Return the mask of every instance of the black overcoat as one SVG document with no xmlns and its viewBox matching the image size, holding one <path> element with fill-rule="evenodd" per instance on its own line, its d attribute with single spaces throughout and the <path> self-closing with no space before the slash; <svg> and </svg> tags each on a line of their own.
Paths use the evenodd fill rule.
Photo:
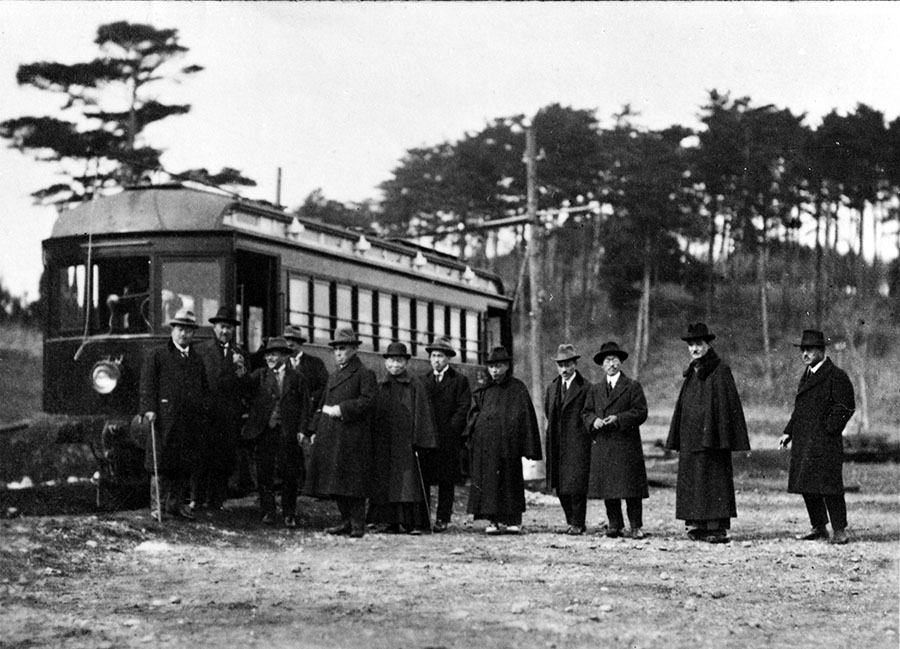
<svg viewBox="0 0 900 649">
<path fill-rule="evenodd" d="M 433 411 L 437 436 L 437 448 L 423 453 L 423 470 L 427 484 L 435 484 L 458 481 L 460 477 L 460 456 L 467 415 L 471 401 L 471 393 L 468 379 L 451 366 L 445 370 L 441 383 L 436 382 L 433 371 L 421 376 Z"/>
<path fill-rule="evenodd" d="M 290 358 L 290 363 L 295 370 L 302 374 L 305 379 L 309 394 L 309 399 L 311 411 L 315 410 L 320 402 L 328 380 L 329 375 L 323 360 L 304 351 L 303 354 L 298 358 L 294 356 Z"/>
<path fill-rule="evenodd" d="M 298 434 L 306 432 L 309 413 L 309 398 L 305 378 L 286 363 L 280 396 L 278 390 L 277 378 L 274 370 L 267 367 L 257 369 L 248 375 L 245 386 L 250 402 L 248 417 L 242 432 L 243 439 L 252 440 L 257 438 L 267 429 L 276 403 L 278 403 L 282 434 L 288 442 L 298 443 Z"/>
<path fill-rule="evenodd" d="M 373 438 L 374 453 L 373 480 L 369 499 L 376 504 L 415 502 L 425 502 L 423 477 L 420 473 L 415 452 L 422 449 L 434 449 L 437 445 L 433 415 L 423 382 L 405 372 L 397 376 L 387 375 L 379 384 Z"/>
<path fill-rule="evenodd" d="M 544 411 L 547 417 L 545 444 L 546 485 L 548 489 L 556 489 L 559 495 L 587 494 L 590 470 L 592 438 L 582 423 L 581 414 L 590 385 L 577 370 L 569 388 L 562 394 L 563 377 L 558 376 L 546 386 L 544 397 Z"/>
<path fill-rule="evenodd" d="M 649 496 L 647 478 L 639 426 L 646 421 L 648 414 L 647 402 L 641 385 L 621 372 L 613 390 L 607 397 L 607 378 L 602 378 L 588 393 L 582 413 L 583 424 L 594 438 L 591 455 L 591 471 L 588 498 L 603 499 L 644 498 Z M 617 421 L 598 430 L 593 427 L 594 419 L 616 415 Z"/>
<path fill-rule="evenodd" d="M 377 384 L 374 372 L 363 365 L 358 356 L 354 356 L 347 364 L 330 375 L 318 409 L 326 405 L 340 405 L 342 416 L 338 419 L 329 417 L 320 412 L 316 413 L 312 431 L 315 435 L 314 442 L 311 447 L 311 458 L 305 490 L 307 494 L 320 497 L 345 497 L 364 498 L 368 496 L 372 458 L 372 419 L 374 414 Z"/>
<path fill-rule="evenodd" d="M 843 447 L 842 433 L 855 409 L 854 389 L 847 374 L 826 358 L 821 367 L 806 380 L 801 380 L 795 400 L 794 410 L 784 432 L 791 437 L 791 457 L 788 486 L 788 492 L 795 493 L 839 494 L 844 492 L 842 477 Z"/>
<path fill-rule="evenodd" d="M 209 468 L 215 471 L 229 471 L 235 466 L 237 455 L 237 448 L 242 425 L 242 415 L 246 410 L 241 381 L 236 374 L 235 357 L 243 357 L 245 369 L 250 370 L 250 355 L 238 345 L 230 344 L 226 353 L 214 338 L 201 342 L 193 347 L 203 360 L 210 392 L 210 407 L 209 426 L 206 436 L 207 447 L 205 460 Z"/>
<path fill-rule="evenodd" d="M 744 414 L 733 376 L 729 368 L 711 348 L 704 357 L 693 362 L 684 373 L 685 378 L 676 404 L 665 448 L 679 451 L 678 475 L 676 489 L 676 519 L 688 521 L 721 520 L 737 516 L 736 507 L 731 452 L 750 450 Z"/>
<path fill-rule="evenodd" d="M 152 410 L 158 416 L 155 424 L 157 461 L 160 472 L 186 473 L 199 469 L 203 455 L 209 408 L 209 390 L 204 363 L 195 350 L 191 349 L 187 358 L 183 357 L 170 339 L 166 344 L 150 350 L 145 359 L 140 380 L 140 406 L 142 414 Z M 145 467 L 148 471 L 153 471 L 153 447 L 148 435 L 146 446 Z"/>
<path fill-rule="evenodd" d="M 477 518 L 501 517 L 525 511 L 524 480 L 521 459 L 540 460 L 542 456 L 540 436 L 534 407 L 525 384 L 507 373 L 500 382 L 489 381 L 474 392 L 468 418 L 466 434 L 469 441 L 471 456 L 471 484 L 467 510 Z"/>
</svg>

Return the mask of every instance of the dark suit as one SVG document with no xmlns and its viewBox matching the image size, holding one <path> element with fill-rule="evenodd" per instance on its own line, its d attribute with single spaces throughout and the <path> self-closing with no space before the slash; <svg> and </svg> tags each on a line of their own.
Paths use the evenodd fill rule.
<svg viewBox="0 0 900 649">
<path fill-rule="evenodd" d="M 460 480 L 460 455 L 462 447 L 462 437 L 466 424 L 466 419 L 471 400 L 471 394 L 468 379 L 448 365 L 440 382 L 437 381 L 433 370 L 421 376 L 433 411 L 437 436 L 437 449 L 430 449 L 424 452 L 422 469 L 429 492 L 432 485 L 438 485 L 438 505 L 436 515 L 436 521 L 447 523 L 451 521 L 455 486 L 456 481 Z"/>
<path fill-rule="evenodd" d="M 581 414 L 590 385 L 577 370 L 568 389 L 564 391 L 564 383 L 561 376 L 557 376 L 545 389 L 544 408 L 547 417 L 546 440 L 546 484 L 548 489 L 555 489 L 565 514 L 568 525 L 584 528 L 586 521 L 588 482 L 590 471 L 591 437 L 581 421 Z"/>
<path fill-rule="evenodd" d="M 830 513 L 833 530 L 843 530 L 847 525 L 842 476 L 843 450 L 842 433 L 855 408 L 854 390 L 846 373 L 826 358 L 816 372 L 801 380 L 795 400 L 794 410 L 783 434 L 791 436 L 791 456 L 788 486 L 788 492 L 803 494 L 813 528 L 825 528 Z"/>
<path fill-rule="evenodd" d="M 328 381 L 329 375 L 324 362 L 319 358 L 304 352 L 300 357 L 292 356 L 290 359 L 291 366 L 302 375 L 306 381 L 307 387 L 309 392 L 310 412 L 314 412 L 318 406 Z"/>
<path fill-rule="evenodd" d="M 157 462 L 161 480 L 160 492 L 166 499 L 166 508 L 170 511 L 177 509 L 186 493 L 190 475 L 199 468 L 204 448 L 203 440 L 206 429 L 209 401 L 209 390 L 203 361 L 193 349 L 185 359 L 171 340 L 164 345 L 150 350 L 143 365 L 140 386 L 140 408 L 143 413 L 151 411 L 158 415 L 155 425 Z M 146 446 L 145 467 L 153 472 L 153 445 L 148 438 Z"/>
<path fill-rule="evenodd" d="M 235 357 L 243 357 L 244 367 L 249 370 L 250 365 L 249 354 L 233 342 L 225 349 L 214 339 L 202 342 L 194 347 L 204 364 L 210 391 L 210 415 L 203 456 L 203 465 L 194 497 L 197 501 L 206 496 L 211 507 L 221 506 L 226 499 L 228 479 L 236 465 L 244 405 L 244 397 L 240 380 L 236 373 Z"/>
<path fill-rule="evenodd" d="M 584 424 L 594 438 L 591 461 L 591 475 L 588 497 L 604 499 L 610 529 L 619 530 L 624 527 L 620 501 L 625 498 L 629 521 L 632 529 L 642 527 L 642 505 L 641 500 L 649 496 L 647 478 L 642 447 L 639 426 L 646 421 L 648 414 L 646 399 L 641 385 L 620 372 L 614 389 L 608 393 L 608 377 L 604 377 L 590 389 L 582 414 Z M 603 419 L 613 414 L 618 418 L 614 423 L 597 429 L 592 425 L 597 418 Z"/>
<path fill-rule="evenodd" d="M 303 477 L 303 457 L 298 436 L 306 430 L 309 408 L 309 399 L 305 379 L 286 363 L 280 393 L 275 371 L 267 367 L 255 370 L 249 377 L 247 388 L 251 400 L 249 414 L 243 432 L 244 439 L 253 440 L 256 446 L 256 458 L 261 508 L 264 514 L 275 514 L 274 479 L 276 462 L 279 466 L 282 482 L 282 510 L 284 516 L 294 516 L 298 489 Z"/>
</svg>

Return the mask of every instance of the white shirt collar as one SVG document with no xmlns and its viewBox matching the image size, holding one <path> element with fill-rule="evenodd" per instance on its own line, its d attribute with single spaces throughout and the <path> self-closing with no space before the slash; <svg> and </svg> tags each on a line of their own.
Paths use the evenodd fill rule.
<svg viewBox="0 0 900 649">
<path fill-rule="evenodd" d="M 173 341 L 173 344 L 180 353 L 184 354 L 188 354 L 190 350 L 190 346 L 184 347 L 182 347 Z"/>
<path fill-rule="evenodd" d="M 824 363 L 827 358 L 828 357 L 823 357 L 822 361 L 815 365 L 810 367 L 810 373 L 812 374 L 816 373 L 819 369 Z"/>
<path fill-rule="evenodd" d="M 621 375 L 621 372 L 617 372 L 615 375 L 611 376 L 607 376 L 607 381 L 612 388 L 615 388 L 619 379 Z"/>
</svg>

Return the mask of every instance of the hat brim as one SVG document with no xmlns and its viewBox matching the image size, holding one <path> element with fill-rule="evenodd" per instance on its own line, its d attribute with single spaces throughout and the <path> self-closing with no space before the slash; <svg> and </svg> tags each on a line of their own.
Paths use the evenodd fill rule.
<svg viewBox="0 0 900 649">
<path fill-rule="evenodd" d="M 798 348 L 809 347 L 820 348 L 824 349 L 828 344 L 827 342 L 821 343 L 816 343 L 802 342 L 800 343 L 793 343 L 792 345 Z"/>
<path fill-rule="evenodd" d="M 381 356 L 386 359 L 391 358 L 404 358 L 408 360 L 411 358 L 411 355 L 407 353 L 406 354 L 394 353 L 386 353 Z"/>
<path fill-rule="evenodd" d="M 435 351 L 438 351 L 443 353 L 449 357 L 453 357 L 457 355 L 454 349 L 442 347 L 426 346 L 425 351 L 429 354 Z"/>
<path fill-rule="evenodd" d="M 615 350 L 611 351 L 600 352 L 596 353 L 593 358 L 594 362 L 598 365 L 602 365 L 606 357 L 611 356 L 616 356 L 619 360 L 623 362 L 627 359 L 629 355 L 627 352 L 620 350 Z"/>
<path fill-rule="evenodd" d="M 333 340 L 328 343 L 329 346 L 333 347 L 345 345 L 352 346 L 357 346 L 361 345 L 361 341 L 357 340 Z"/>
<path fill-rule="evenodd" d="M 571 355 L 560 357 L 558 356 L 552 359 L 556 363 L 563 362 L 570 360 L 577 360 L 582 356 L 575 354 L 577 355 Z"/>
<path fill-rule="evenodd" d="M 219 317 L 208 318 L 208 322 L 213 324 L 220 323 L 224 323 L 231 324 L 234 326 L 238 326 L 240 323 L 240 321 L 231 318 Z"/>
<path fill-rule="evenodd" d="M 283 335 L 282 337 L 288 340 L 292 340 L 297 342 L 301 344 L 305 344 L 308 340 L 304 337 L 299 335 Z"/>
<path fill-rule="evenodd" d="M 168 322 L 166 325 L 170 327 L 179 326 L 191 328 L 198 328 L 199 326 L 196 322 L 183 320 L 173 319 Z"/>
<path fill-rule="evenodd" d="M 271 352 L 281 352 L 290 355 L 293 350 L 289 347 L 273 346 L 275 347 L 267 347 L 262 353 L 267 354 Z"/>
<path fill-rule="evenodd" d="M 697 340 L 701 340 L 705 342 L 709 342 L 716 339 L 716 334 L 709 334 L 704 336 L 690 336 L 682 337 L 681 339 L 686 342 L 689 342 Z"/>
</svg>

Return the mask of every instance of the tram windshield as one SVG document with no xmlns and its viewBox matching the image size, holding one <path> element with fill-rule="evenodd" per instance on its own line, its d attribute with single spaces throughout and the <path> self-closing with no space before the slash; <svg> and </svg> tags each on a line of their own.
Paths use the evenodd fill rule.
<svg viewBox="0 0 900 649">
<path fill-rule="evenodd" d="M 193 310 L 199 326 L 208 326 L 208 318 L 213 317 L 219 309 L 222 283 L 222 273 L 221 264 L 218 259 L 188 260 L 162 260 L 161 285 L 161 303 L 159 325 L 164 326 L 181 308 Z"/>
</svg>

